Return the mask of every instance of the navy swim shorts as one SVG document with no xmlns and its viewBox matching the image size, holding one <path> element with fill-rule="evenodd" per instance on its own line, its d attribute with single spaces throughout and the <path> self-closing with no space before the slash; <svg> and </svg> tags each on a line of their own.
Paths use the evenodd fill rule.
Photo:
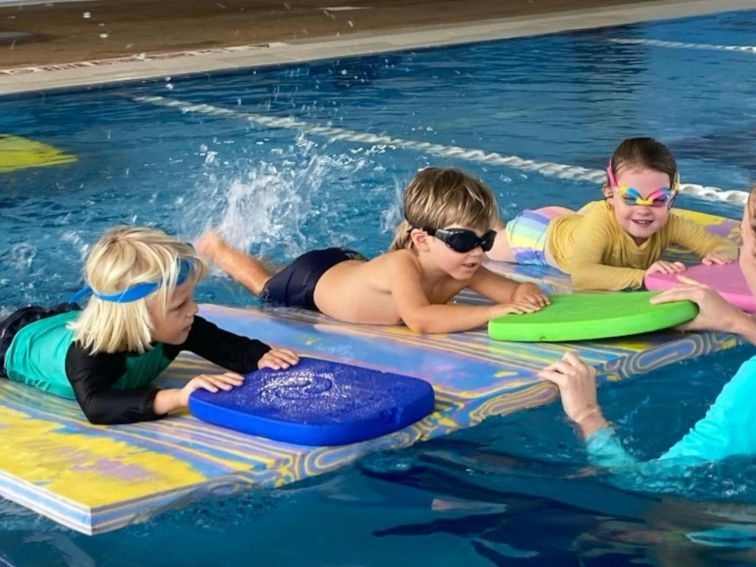
<svg viewBox="0 0 756 567">
<path fill-rule="evenodd" d="M 261 299 L 267 303 L 290 307 L 300 307 L 315 311 L 319 311 L 314 301 L 314 291 L 317 283 L 323 274 L 332 267 L 339 263 L 349 260 L 357 260 L 366 261 L 366 258 L 356 251 L 337 247 L 320 250 L 310 251 L 300 256 L 284 269 L 271 277 L 266 284 L 261 293 Z"/>
</svg>

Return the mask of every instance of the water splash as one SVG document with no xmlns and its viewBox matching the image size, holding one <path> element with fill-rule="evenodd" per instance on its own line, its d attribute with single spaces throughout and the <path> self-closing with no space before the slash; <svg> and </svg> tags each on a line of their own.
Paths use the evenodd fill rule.
<svg viewBox="0 0 756 567">
<path fill-rule="evenodd" d="M 28 275 L 31 270 L 34 260 L 38 252 L 38 248 L 27 242 L 23 242 L 12 246 L 5 256 L 4 261 L 6 265 L 14 270 L 20 275 Z"/>
<path fill-rule="evenodd" d="M 354 174 L 366 167 L 369 159 L 365 157 L 336 152 L 300 135 L 293 144 L 287 147 L 271 147 L 267 158 L 251 164 L 231 164 L 217 151 L 203 146 L 200 156 L 204 160 L 205 176 L 197 195 L 187 198 L 185 203 L 194 209 L 183 213 L 182 225 L 193 227 L 184 232 L 196 237 L 204 229 L 214 227 L 234 246 L 263 257 L 290 259 L 310 249 L 323 246 L 332 240 L 340 240 L 343 236 L 337 222 L 329 221 L 344 202 L 344 193 L 353 192 L 360 179 Z M 229 176 L 229 166 L 236 170 Z M 177 203 L 179 210 L 184 203 Z"/>
<path fill-rule="evenodd" d="M 404 215 L 403 206 L 403 198 L 404 187 L 395 177 L 394 182 L 394 198 L 390 206 L 382 212 L 380 228 L 382 233 L 393 233 L 397 226 L 402 220 Z"/>
<path fill-rule="evenodd" d="M 85 260 L 91 246 L 82 236 L 80 231 L 70 230 L 62 231 L 60 238 L 61 241 L 70 243 L 77 252 L 83 263 L 84 259 Z"/>
</svg>

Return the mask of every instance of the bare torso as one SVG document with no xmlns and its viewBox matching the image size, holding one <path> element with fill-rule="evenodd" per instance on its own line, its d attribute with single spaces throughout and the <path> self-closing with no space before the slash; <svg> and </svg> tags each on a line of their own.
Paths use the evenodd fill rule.
<svg viewBox="0 0 756 567">
<path fill-rule="evenodd" d="M 325 272 L 318 282 L 314 292 L 314 299 L 317 306 L 324 314 L 346 322 L 368 324 L 401 324 L 402 321 L 397 310 L 392 292 L 391 280 L 395 277 L 404 277 L 397 267 L 401 259 L 405 259 L 410 255 L 421 279 L 423 289 L 430 304 L 445 304 L 465 286 L 465 282 L 455 280 L 448 276 L 433 282 L 423 273 L 420 263 L 410 250 L 401 250 L 386 253 L 370 261 L 348 260 L 337 264 Z M 406 255 L 401 258 L 397 255 Z"/>
</svg>

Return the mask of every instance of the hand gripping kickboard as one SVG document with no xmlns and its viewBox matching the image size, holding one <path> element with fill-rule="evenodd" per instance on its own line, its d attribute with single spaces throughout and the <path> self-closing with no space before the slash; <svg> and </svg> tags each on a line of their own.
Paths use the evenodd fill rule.
<svg viewBox="0 0 756 567">
<path fill-rule="evenodd" d="M 727 301 L 741 309 L 752 313 L 756 312 L 756 302 L 737 261 L 722 265 L 697 265 L 689 268 L 685 271 L 673 274 L 653 273 L 645 277 L 646 287 L 650 290 L 665 290 L 680 284 L 677 279 L 677 275 L 688 277 L 710 286 L 714 289 Z"/>
<path fill-rule="evenodd" d="M 403 428 L 423 418 L 433 411 L 435 398 L 432 386 L 428 382 L 416 378 L 311 358 L 302 358 L 298 365 L 282 370 L 263 369 L 248 374 L 243 385 L 230 390 L 213 393 L 198 389 L 190 395 L 189 406 L 190 412 L 201 420 L 247 433 L 285 442 L 306 445 L 341 445 L 378 437 Z"/>
<path fill-rule="evenodd" d="M 657 293 L 650 292 L 601 292 L 597 293 L 577 293 L 569 295 L 555 295 L 550 297 L 552 304 L 537 312 L 525 314 L 508 314 L 489 321 L 488 335 L 496 340 L 529 342 L 552 341 L 570 341 L 609 338 L 653 331 L 673 326 L 693 319 L 699 310 L 693 302 L 685 301 L 653 305 L 648 300 Z"/>
</svg>

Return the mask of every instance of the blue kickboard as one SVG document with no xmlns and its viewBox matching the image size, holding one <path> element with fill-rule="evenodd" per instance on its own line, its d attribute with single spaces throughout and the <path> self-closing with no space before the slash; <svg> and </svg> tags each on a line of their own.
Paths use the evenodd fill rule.
<svg viewBox="0 0 756 567">
<path fill-rule="evenodd" d="M 313 358 L 302 358 L 299 364 L 286 370 L 263 369 L 248 374 L 243 385 L 230 390 L 213 393 L 198 389 L 190 395 L 189 410 L 194 416 L 204 421 L 239 431 L 276 440 L 303 445 L 321 446 L 349 444 L 381 436 L 408 426 L 431 413 L 434 409 L 435 397 L 431 384 L 421 379 Z"/>
</svg>

